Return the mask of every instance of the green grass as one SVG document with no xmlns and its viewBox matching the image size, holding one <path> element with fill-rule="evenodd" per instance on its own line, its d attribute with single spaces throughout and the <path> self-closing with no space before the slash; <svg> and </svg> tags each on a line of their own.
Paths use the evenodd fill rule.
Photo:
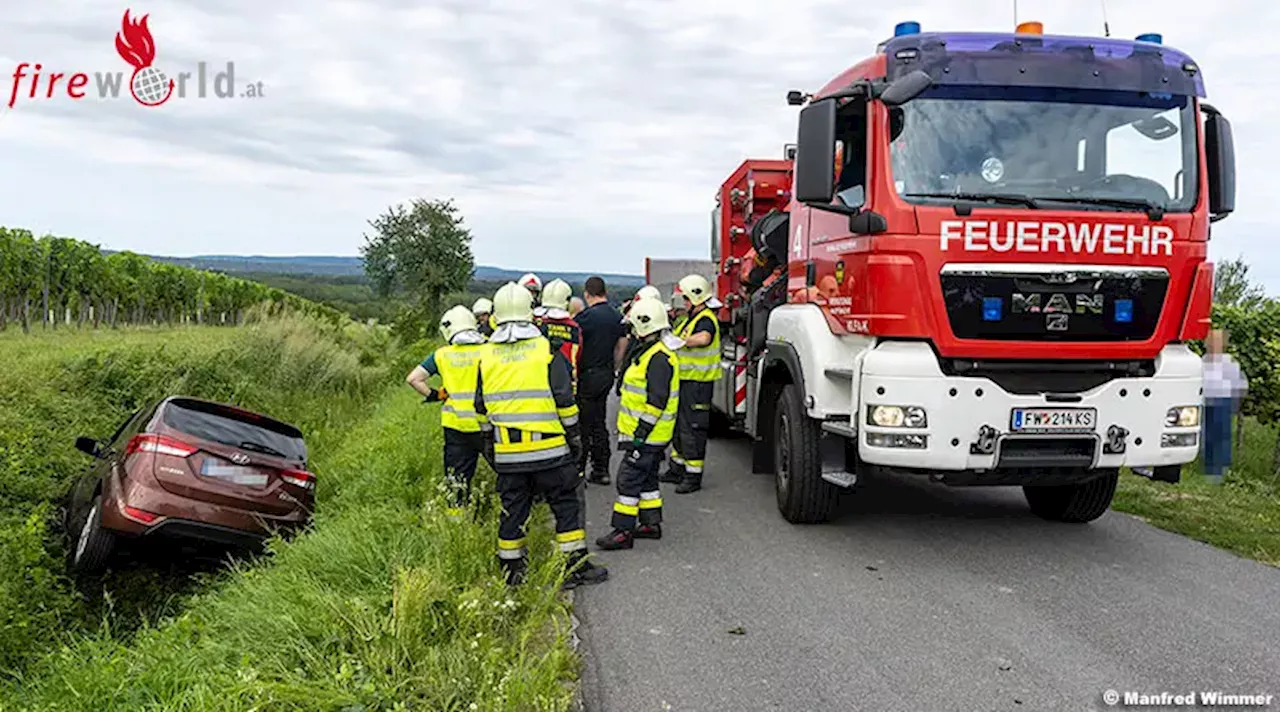
<svg viewBox="0 0 1280 712">
<path fill-rule="evenodd" d="M 314 530 L 289 544 L 277 543 L 272 560 L 232 572 L 189 601 L 181 615 L 146 628 L 124 644 L 105 631 L 52 652 L 0 697 L 22 710 L 389 710 L 568 710 L 576 659 L 568 644 L 567 607 L 557 592 L 560 570 L 546 526 L 531 526 L 532 567 L 530 584 L 512 593 L 500 581 L 494 557 L 496 506 L 490 471 L 478 475 L 477 521 L 455 522 L 444 517 L 438 414 L 405 389 L 390 396 L 375 414 L 350 432 L 339 447 L 318 459 L 315 468 L 325 485 Z"/>
<path fill-rule="evenodd" d="M 67 329 L 29 335 L 13 330 L 0 335 L 0 504 L 0 679 L 20 677 L 29 662 L 74 636 L 106 626 L 122 638 L 147 621 L 181 610 L 186 596 L 199 589 L 200 581 L 186 572 L 123 566 L 77 589 L 63 574 L 64 544 L 58 532 L 58 508 L 71 482 L 92 463 L 72 446 L 78 434 L 105 438 L 137 407 L 153 397 L 178 393 L 238 403 L 293 422 L 303 429 L 314 453 L 322 454 L 339 444 L 352 424 L 367 415 L 368 408 L 392 382 L 381 334 L 332 329 L 308 320 L 286 319 L 239 328 L 136 328 L 100 331 Z"/>
<path fill-rule="evenodd" d="M 1245 427 L 1244 446 L 1235 452 L 1233 466 L 1221 485 L 1208 484 L 1204 479 L 1199 461 L 1184 468 L 1182 481 L 1176 485 L 1155 482 L 1127 472 L 1123 474 L 1113 504 L 1114 509 L 1136 515 L 1154 525 L 1274 566 L 1280 566 L 1280 478 L 1273 469 L 1272 461 L 1277 439 L 1277 428 L 1248 419 Z"/>
</svg>

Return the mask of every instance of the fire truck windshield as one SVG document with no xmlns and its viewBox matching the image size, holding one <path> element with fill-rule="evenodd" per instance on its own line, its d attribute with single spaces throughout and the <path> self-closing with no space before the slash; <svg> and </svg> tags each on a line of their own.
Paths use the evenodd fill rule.
<svg viewBox="0 0 1280 712">
<path fill-rule="evenodd" d="M 1026 207 L 1121 210 L 1155 206 L 1167 212 L 1189 212 L 1197 202 L 1198 152 L 1195 105 L 1188 96 L 1090 90 L 940 86 L 890 112 L 895 135 L 891 147 L 894 188 L 908 202 L 927 204 L 950 200 L 950 196 L 993 196 L 993 200 Z"/>
</svg>

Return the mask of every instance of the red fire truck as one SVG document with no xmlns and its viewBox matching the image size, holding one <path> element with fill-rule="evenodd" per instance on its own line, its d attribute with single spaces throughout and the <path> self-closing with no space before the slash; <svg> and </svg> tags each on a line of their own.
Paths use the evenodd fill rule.
<svg viewBox="0 0 1280 712">
<path fill-rule="evenodd" d="M 947 485 L 1020 485 L 1034 514 L 1055 521 L 1088 522 L 1107 511 L 1122 466 L 1171 483 L 1197 454 L 1201 395 L 1201 361 L 1186 345 L 1208 333 L 1213 266 L 1205 260 L 1211 224 L 1233 212 L 1235 190 L 1232 133 L 1228 119 L 1207 103 L 1199 65 L 1152 33 L 1132 40 L 1045 35 L 1038 23 L 1024 23 L 1011 33 L 927 33 L 908 21 L 872 55 L 812 94 L 791 91 L 787 100 L 800 108 L 798 136 L 784 160 L 747 160 L 722 184 L 713 216 L 725 368 L 713 402 L 721 423 L 751 435 L 755 470 L 775 473 L 778 509 L 792 523 L 829 519 L 837 493 L 874 467 L 922 475 Z"/>
</svg>

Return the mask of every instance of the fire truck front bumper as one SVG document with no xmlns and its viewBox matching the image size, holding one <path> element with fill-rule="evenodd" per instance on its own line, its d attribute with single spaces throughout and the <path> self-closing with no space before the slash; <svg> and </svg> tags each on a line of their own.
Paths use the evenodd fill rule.
<svg viewBox="0 0 1280 712">
<path fill-rule="evenodd" d="M 1181 344 L 1166 346 L 1155 360 L 1154 371 L 1135 376 L 1119 376 L 1078 392 L 1054 391 L 1055 381 L 1047 372 L 1041 383 L 1034 372 L 1020 374 L 1007 390 L 990 377 L 949 375 L 928 344 L 915 342 L 883 342 L 864 355 L 854 387 L 859 407 L 855 415 L 859 454 L 864 463 L 933 472 L 1002 472 L 1012 474 L 1046 468 L 1080 470 L 1177 466 L 1194 461 L 1200 446 L 1202 360 Z"/>
</svg>

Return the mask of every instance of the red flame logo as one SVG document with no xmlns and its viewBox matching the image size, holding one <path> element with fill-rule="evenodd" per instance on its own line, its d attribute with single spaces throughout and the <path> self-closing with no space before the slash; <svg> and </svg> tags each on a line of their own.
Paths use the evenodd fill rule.
<svg viewBox="0 0 1280 712">
<path fill-rule="evenodd" d="M 121 31 L 116 34 L 115 43 L 118 54 L 134 68 L 130 83 L 130 91 L 134 99 L 145 106 L 157 106 L 164 103 L 172 96 L 175 85 L 174 80 L 167 78 L 163 72 L 152 66 L 156 52 L 155 44 L 147 23 L 149 14 L 135 20 L 130 18 L 130 11 L 126 9 L 123 16 Z"/>
<path fill-rule="evenodd" d="M 115 46 L 120 56 L 136 69 L 142 69 L 151 65 L 155 56 L 155 45 L 147 24 L 149 15 L 145 15 L 137 20 L 131 20 L 130 11 L 126 10 L 123 17 L 122 26 L 122 31 L 117 33 L 115 39 Z"/>
</svg>

